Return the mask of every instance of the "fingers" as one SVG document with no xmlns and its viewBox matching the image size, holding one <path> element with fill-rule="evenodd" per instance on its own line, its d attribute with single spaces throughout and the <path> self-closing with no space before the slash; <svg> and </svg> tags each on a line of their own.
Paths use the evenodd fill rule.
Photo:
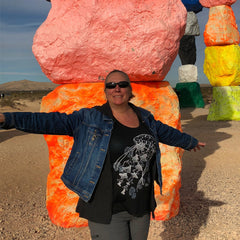
<svg viewBox="0 0 240 240">
<path fill-rule="evenodd" d="M 195 153 L 197 150 L 201 150 L 202 147 L 205 147 L 206 143 L 202 142 L 198 142 L 198 144 L 192 149 Z M 190 151 L 191 151 L 191 150 L 190 149 Z"/>
<path fill-rule="evenodd" d="M 206 144 L 205 142 L 199 142 L 198 145 L 199 147 L 203 147 L 207 145 Z"/>
</svg>

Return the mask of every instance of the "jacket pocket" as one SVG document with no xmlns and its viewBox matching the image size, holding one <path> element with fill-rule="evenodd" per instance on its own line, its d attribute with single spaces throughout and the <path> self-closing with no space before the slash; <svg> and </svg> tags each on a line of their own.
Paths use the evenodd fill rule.
<svg viewBox="0 0 240 240">
<path fill-rule="evenodd" d="M 96 128 L 90 127 L 89 127 L 85 133 L 85 134 L 80 135 L 76 141 L 76 142 L 73 147 L 71 156 L 66 166 L 65 174 L 70 176 L 68 177 L 70 177 L 73 184 L 75 184 L 85 175 L 86 177 L 86 171 L 90 172 L 93 170 L 91 170 L 95 164 L 93 162 L 97 156 L 94 156 L 97 151 L 99 151 L 99 146 L 101 141 L 102 135 L 101 130 Z"/>
</svg>

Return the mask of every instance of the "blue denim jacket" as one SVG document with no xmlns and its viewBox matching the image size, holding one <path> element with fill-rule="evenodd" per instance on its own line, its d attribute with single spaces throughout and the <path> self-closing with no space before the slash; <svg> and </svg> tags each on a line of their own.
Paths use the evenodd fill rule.
<svg viewBox="0 0 240 240">
<path fill-rule="evenodd" d="M 74 137 L 74 143 L 68 160 L 61 178 L 65 185 L 71 190 L 75 192 L 86 202 L 90 200 L 100 176 L 106 156 L 113 126 L 113 120 L 109 114 L 104 114 L 104 109 L 109 108 L 109 104 L 104 104 L 103 106 L 95 108 L 85 108 L 68 115 L 64 113 L 53 112 L 51 113 L 23 113 L 19 112 L 13 113 L 4 113 L 6 121 L 1 127 L 5 129 L 15 128 L 26 132 L 43 134 L 58 135 L 68 135 Z M 136 111 L 142 121 L 147 125 L 149 129 L 155 137 L 157 146 L 156 159 L 158 182 L 161 189 L 162 185 L 162 178 L 161 171 L 159 142 L 169 145 L 180 147 L 186 150 L 194 148 L 197 144 L 198 140 L 187 134 L 179 131 L 165 124 L 160 121 L 156 121 L 151 113 L 144 109 L 135 106 L 131 104 L 132 108 Z"/>
</svg>

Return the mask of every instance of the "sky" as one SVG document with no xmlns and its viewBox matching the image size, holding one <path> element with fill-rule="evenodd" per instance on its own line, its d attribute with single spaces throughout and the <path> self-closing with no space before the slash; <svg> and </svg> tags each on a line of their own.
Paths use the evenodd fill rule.
<svg viewBox="0 0 240 240">
<path fill-rule="evenodd" d="M 46 19 L 51 7 L 51 3 L 45 0 L 0 0 L 0 84 L 12 81 L 16 81 L 26 79 L 33 81 L 44 82 L 51 82 L 42 72 L 41 69 L 32 52 L 32 46 L 34 34 L 38 28 Z M 203 34 L 208 18 L 209 9 L 204 8 L 201 12 L 197 13 L 198 22 L 200 27 L 200 36 L 195 36 L 197 51 L 197 60 L 195 64 L 198 69 L 198 83 L 210 83 L 203 72 L 204 55 L 204 51 L 206 47 L 204 43 Z M 177 56 L 169 72 L 165 78 L 173 87 L 179 82 L 178 77 L 178 69 L 181 65 L 181 62 L 178 56 Z M 239 0 L 231 6 L 235 15 L 239 31 L 240 29 L 240 0 Z"/>
</svg>

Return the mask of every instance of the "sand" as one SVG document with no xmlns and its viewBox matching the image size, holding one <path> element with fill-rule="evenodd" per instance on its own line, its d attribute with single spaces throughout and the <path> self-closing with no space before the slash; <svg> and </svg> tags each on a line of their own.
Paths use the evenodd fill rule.
<svg viewBox="0 0 240 240">
<path fill-rule="evenodd" d="M 203 150 L 196 152 L 184 152 L 183 159 L 181 198 L 181 205 L 179 215 L 167 222 L 151 221 L 149 240 L 173 240 L 177 239 L 188 240 L 238 240 L 240 233 L 240 149 L 240 122 L 229 121 L 213 122 L 207 121 L 209 105 L 204 108 L 198 109 L 189 108 L 181 110 L 183 130 L 208 144 Z M 0 130 L 0 238 L 5 240 L 22 239 L 71 240 L 78 239 L 82 240 L 90 239 L 88 228 L 79 228 L 64 229 L 52 224 L 48 217 L 45 202 L 46 183 L 49 170 L 48 161 L 48 151 L 46 143 L 42 135 L 27 134 L 13 129 L 14 130 Z M 40 101 L 31 102 L 25 101 L 25 106 L 18 111 L 39 111 Z M 0 111 L 16 111 L 4 106 Z"/>
</svg>

